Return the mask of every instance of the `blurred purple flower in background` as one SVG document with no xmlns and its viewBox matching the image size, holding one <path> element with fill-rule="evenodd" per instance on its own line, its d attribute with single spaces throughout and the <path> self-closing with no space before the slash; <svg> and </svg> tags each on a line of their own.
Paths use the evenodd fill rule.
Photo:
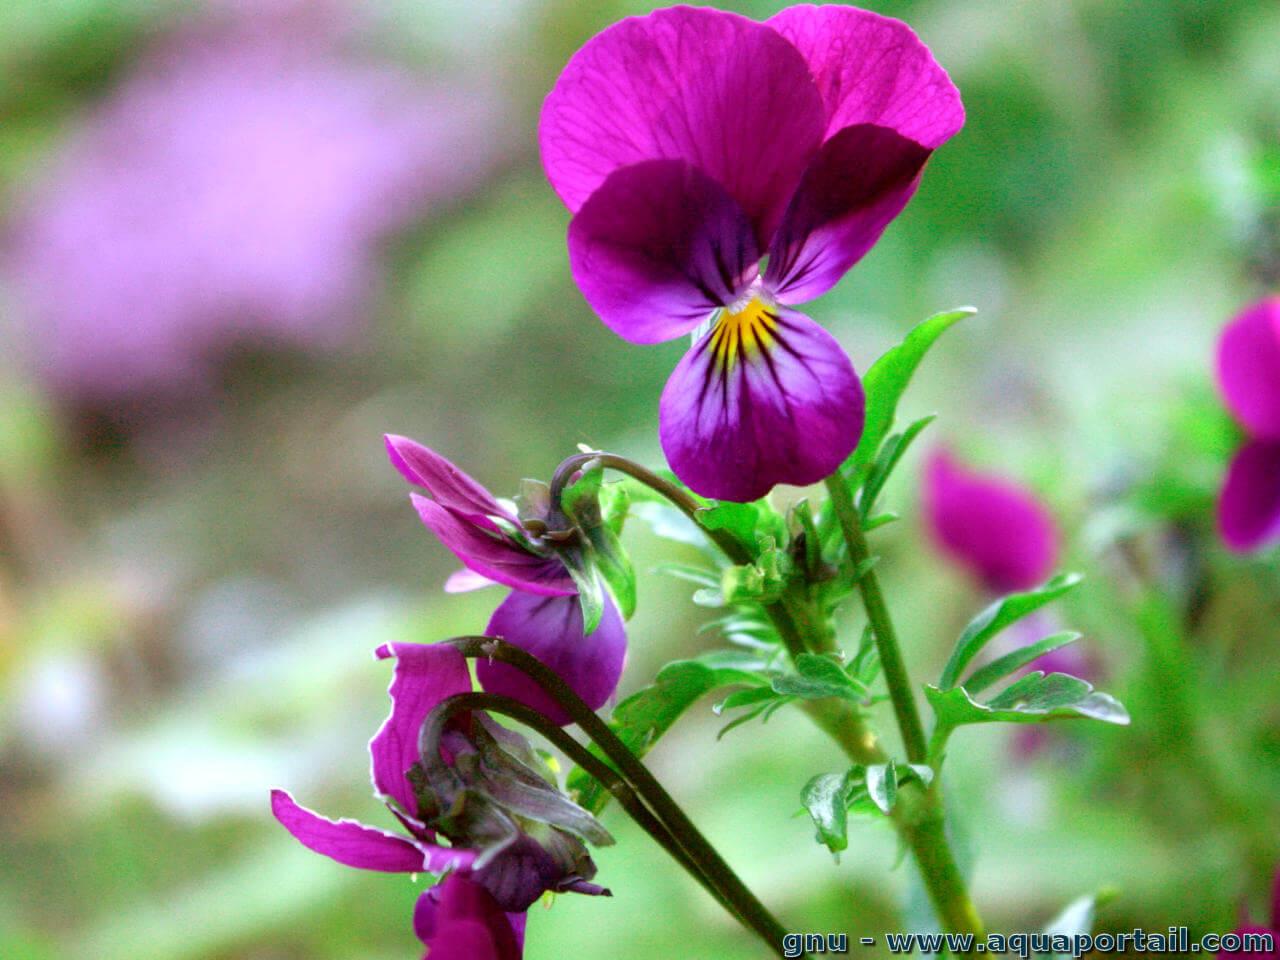
<svg viewBox="0 0 1280 960">
<path fill-rule="evenodd" d="M 539 133 L 548 180 L 574 215 L 568 237 L 572 273 L 586 299 L 612 331 L 637 344 L 671 340 L 710 324 L 675 370 L 660 400 L 660 441 L 672 468 L 692 489 L 705 496 L 742 501 L 760 498 L 778 483 L 808 484 L 828 476 L 858 444 L 865 399 L 850 360 L 830 333 L 786 305 L 808 302 L 831 289 L 872 246 L 913 195 L 928 156 L 960 128 L 965 117 L 956 88 L 909 26 L 850 6 L 795 6 L 762 23 L 722 11 L 678 7 L 624 20 L 591 39 L 570 61 L 544 104 Z"/>
<path fill-rule="evenodd" d="M 970 471 L 944 449 L 932 453 L 924 468 L 923 505 L 926 529 L 941 551 L 976 577 L 986 591 L 995 594 L 1030 589 L 1048 578 L 1057 563 L 1059 536 L 1052 515 L 1032 494 L 1006 478 Z"/>
<path fill-rule="evenodd" d="M 1270 925 L 1246 922 L 1234 931 L 1237 934 L 1255 934 L 1270 935 L 1273 939 L 1273 949 L 1269 954 L 1243 950 L 1237 951 L 1221 951 L 1216 955 L 1221 960 L 1250 957 L 1269 957 L 1273 960 L 1280 958 L 1280 871 L 1276 872 L 1272 885 Z"/>
<path fill-rule="evenodd" d="M 448 86 L 432 85 L 402 68 L 358 61 L 340 50 L 346 23 L 329 6 L 314 6 L 287 18 L 269 5 L 253 14 L 238 4 L 230 22 L 187 30 L 161 43 L 99 104 L 54 162 L 52 174 L 25 199 L 7 242 L 3 266 L 23 311 L 31 363 L 52 388 L 71 401 L 106 408 L 125 399 L 199 390 L 208 383 L 212 362 L 231 345 L 242 342 L 324 349 L 340 345 L 357 329 L 377 278 L 374 259 L 378 240 L 476 179 L 491 157 L 499 116 L 493 99 L 451 77 Z"/>
<path fill-rule="evenodd" d="M 1218 503 L 1218 524 L 1223 539 L 1231 549 L 1242 552 L 1260 549 L 1280 540 L 1280 295 L 1267 298 L 1242 311 L 1224 330 L 1218 344 L 1216 363 L 1218 386 L 1230 411 L 1249 433 L 1249 439 L 1236 454 L 1228 470 Z"/>
<path fill-rule="evenodd" d="M 518 517 L 471 477 L 434 451 L 404 437 L 388 435 L 385 442 L 391 462 L 407 481 L 430 492 L 431 498 L 412 493 L 411 499 L 424 523 L 474 575 L 465 586 L 501 583 L 514 589 L 495 611 L 485 631 L 529 652 L 561 676 L 593 710 L 598 710 L 615 693 L 626 655 L 626 635 L 621 616 L 612 599 L 606 594 L 601 622 L 589 636 L 584 634 L 583 616 L 576 586 L 559 556 L 528 538 Z M 476 673 L 485 690 L 522 701 L 562 726 L 571 722 L 567 713 L 522 672 L 506 664 L 481 661 Z M 457 588 L 457 576 L 449 579 Z"/>
</svg>

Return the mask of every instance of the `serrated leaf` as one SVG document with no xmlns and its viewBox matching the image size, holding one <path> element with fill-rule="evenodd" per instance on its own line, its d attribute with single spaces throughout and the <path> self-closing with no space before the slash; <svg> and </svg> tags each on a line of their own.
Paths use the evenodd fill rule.
<svg viewBox="0 0 1280 960">
<path fill-rule="evenodd" d="M 728 532 L 754 558 L 759 554 L 761 539 L 772 538 L 775 544 L 786 542 L 786 525 L 784 519 L 767 500 L 763 499 L 749 503 L 721 502 L 696 510 L 697 521 L 707 530 Z"/>
<path fill-rule="evenodd" d="M 1059 649 L 1079 640 L 1082 634 L 1072 631 L 1063 631 L 1052 635 L 1037 642 L 1018 649 L 973 672 L 961 685 L 973 695 L 977 694 L 1049 652 Z"/>
<path fill-rule="evenodd" d="M 860 683 L 849 676 L 837 663 L 825 656 L 806 653 L 798 656 L 795 661 L 796 673 L 775 677 L 772 682 L 774 692 L 808 700 L 822 699 L 833 697 L 859 702 L 867 691 Z"/>
<path fill-rule="evenodd" d="M 863 382 L 867 400 L 866 418 L 862 437 L 857 447 L 841 468 L 841 473 L 856 486 L 860 485 L 892 427 L 898 404 L 920 362 L 939 337 L 958 321 L 977 312 L 974 308 L 964 307 L 933 315 L 914 327 L 902 342 L 885 353 L 868 370 Z"/>
<path fill-rule="evenodd" d="M 817 829 L 817 840 L 826 845 L 834 855 L 847 848 L 847 831 L 848 805 L 851 790 L 847 774 L 821 774 L 814 777 L 801 789 L 801 801 Z"/>
<path fill-rule="evenodd" d="M 897 772 L 894 761 L 890 760 L 886 763 L 870 765 L 865 770 L 866 787 L 869 795 L 879 809 L 886 814 L 890 813 L 896 801 L 897 793 Z"/>
<path fill-rule="evenodd" d="M 929 415 L 913 422 L 902 433 L 893 435 L 885 442 L 861 488 L 859 507 L 864 524 L 873 509 L 883 489 L 904 455 L 918 436 L 936 419 L 936 415 Z"/>
<path fill-rule="evenodd" d="M 713 712 L 719 716 L 726 710 L 731 710 L 744 706 L 757 705 L 772 700 L 777 699 L 780 695 L 769 686 L 759 686 L 741 690 L 735 691 L 717 703 L 713 705 Z"/>
<path fill-rule="evenodd" d="M 712 667 L 695 660 L 672 662 L 660 670 L 653 684 L 625 699 L 614 709 L 610 725 L 614 732 L 637 757 L 642 757 L 693 703 L 717 688 L 740 684 L 759 685 L 762 681 L 760 677 L 737 669 Z M 591 813 L 598 814 L 612 797 L 594 778 L 576 766 L 568 777 L 567 786 L 575 794 L 578 804 Z M 598 748 L 592 746 L 592 752 L 604 759 Z"/>
<path fill-rule="evenodd" d="M 1081 582 L 1082 578 L 1079 574 L 1064 574 L 1056 577 L 1037 589 L 1027 592 L 1010 594 L 994 602 L 968 624 L 957 641 L 955 648 L 942 673 L 938 685 L 940 689 L 947 690 L 956 686 L 961 672 L 996 635 L 1018 620 L 1062 596 Z"/>
</svg>

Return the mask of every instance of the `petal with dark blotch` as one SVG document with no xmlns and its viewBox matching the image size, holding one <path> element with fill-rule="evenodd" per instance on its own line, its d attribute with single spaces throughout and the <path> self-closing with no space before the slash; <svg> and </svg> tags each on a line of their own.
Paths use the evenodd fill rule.
<svg viewBox="0 0 1280 960">
<path fill-rule="evenodd" d="M 671 468 L 691 488 L 705 497 L 744 502 L 760 498 L 778 483 L 802 485 L 825 479 L 853 451 L 861 435 L 865 410 L 863 390 L 848 357 L 831 335 L 802 314 L 754 301 L 738 314 L 723 313 L 713 328 L 685 355 L 665 387 L 660 404 L 660 439 Z"/>
<path fill-rule="evenodd" d="M 1058 557 L 1058 531 L 1051 513 L 1028 491 L 1006 478 L 970 471 L 944 450 L 934 452 L 925 465 L 923 487 L 925 527 L 941 550 L 976 576 L 988 591 L 999 594 L 1035 587 L 1052 573 Z"/>
<path fill-rule="evenodd" d="M 925 45 L 906 23 L 868 11 L 841 5 L 798 5 L 786 8 L 766 22 L 788 40 L 805 59 L 823 99 L 827 136 L 852 124 L 873 123 L 893 129 L 908 138 L 933 148 L 940 146 L 964 125 L 964 109 L 957 89 Z"/>
<path fill-rule="evenodd" d="M 807 301 L 827 292 L 871 249 L 892 220 L 899 214 L 914 193 L 930 150 L 886 127 L 864 124 L 845 128 L 825 143 L 809 166 L 771 244 L 765 284 L 779 298 L 791 304 Z"/>
<path fill-rule="evenodd" d="M 378 659 L 395 658 L 395 665 L 388 691 L 392 711 L 369 743 L 373 786 L 378 795 L 396 801 L 404 812 L 413 817 L 418 817 L 417 800 L 405 774 L 419 760 L 418 741 L 420 729 L 428 713 L 442 701 L 451 696 L 471 692 L 471 680 L 465 658 L 453 647 L 446 644 L 393 643 L 381 646 L 374 653 Z"/>
<path fill-rule="evenodd" d="M 471 851 L 451 849 L 418 842 L 346 819 L 336 821 L 325 818 L 299 805 L 283 790 L 273 790 L 271 794 L 272 811 L 277 820 L 303 845 L 344 865 L 361 869 L 389 872 L 439 872 L 449 869 L 469 866 L 475 856 Z"/>
<path fill-rule="evenodd" d="M 512 592 L 495 611 L 486 629 L 487 635 L 499 637 L 531 654 L 560 676 L 593 711 L 602 707 L 615 692 L 623 667 L 626 651 L 625 627 L 613 601 L 607 595 L 600 624 L 590 636 L 585 636 L 581 606 L 577 597 L 540 597 L 518 590 Z M 501 662 L 480 659 L 476 666 L 478 680 L 487 692 L 508 696 L 536 709 L 557 724 L 565 725 L 573 722 L 568 714 L 522 671 Z"/>
<path fill-rule="evenodd" d="M 1280 296 L 1266 299 L 1243 311 L 1224 329 L 1218 345 L 1217 360 L 1218 383 L 1228 406 L 1244 426 L 1256 437 L 1280 441 Z"/>
<path fill-rule="evenodd" d="M 630 342 L 653 343 L 678 337 L 703 323 L 715 308 L 737 301 L 755 277 L 759 255 L 750 223 L 740 206 L 718 183 L 682 160 L 653 160 L 617 170 L 590 197 L 570 223 L 568 242 L 571 271 L 584 297 L 609 328 Z"/>
<path fill-rule="evenodd" d="M 524 914 L 505 914 L 485 888 L 459 874 L 451 874 L 445 880 L 423 892 L 415 905 L 413 922 L 416 935 L 428 947 L 430 959 L 451 958 L 458 960 L 518 960 L 522 955 Z"/>
<path fill-rule="evenodd" d="M 503 535 L 491 533 L 420 495 L 412 494 L 411 499 L 423 522 L 462 563 L 476 574 L 498 583 L 542 595 L 562 596 L 576 593 L 576 587 L 561 561 L 553 557 L 544 557 L 530 552 Z"/>
<path fill-rule="evenodd" d="M 1218 525 L 1223 539 L 1232 550 L 1246 552 L 1262 548 L 1280 539 L 1280 443 L 1254 440 L 1242 447 L 1231 461 L 1218 503 Z"/>
<path fill-rule="evenodd" d="M 812 152 L 819 146 L 825 121 L 821 100 L 802 55 L 773 29 L 736 14 L 707 9 L 678 7 L 620 21 L 586 43 L 571 59 L 543 105 L 539 134 L 544 168 L 551 183 L 571 211 L 576 213 L 614 170 L 650 159 L 685 159 L 721 184 L 746 212 L 754 226 L 759 247 L 764 247 Z"/>
<path fill-rule="evenodd" d="M 515 524 L 516 518 L 500 505 L 490 492 L 450 461 L 429 448 L 402 436 L 386 435 L 383 440 L 391 463 L 409 483 L 425 488 L 440 505 L 489 529 L 497 531 L 499 527 L 488 518 L 494 516 L 505 517 Z"/>
</svg>

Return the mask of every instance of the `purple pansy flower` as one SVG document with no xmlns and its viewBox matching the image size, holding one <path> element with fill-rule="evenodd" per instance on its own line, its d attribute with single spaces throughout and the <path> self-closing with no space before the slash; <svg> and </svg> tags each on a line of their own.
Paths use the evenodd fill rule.
<svg viewBox="0 0 1280 960">
<path fill-rule="evenodd" d="M 1057 561 L 1059 537 L 1054 520 L 1046 508 L 1027 491 L 1007 479 L 974 472 L 959 464 L 945 449 L 933 452 L 924 468 L 923 500 L 926 528 L 939 549 L 976 576 L 986 590 L 995 594 L 1030 589 L 1051 575 Z"/>
<path fill-rule="evenodd" d="M 962 127 L 964 114 L 957 91 L 929 51 L 905 23 L 844 6 L 795 6 L 762 23 L 718 10 L 677 7 L 622 21 L 593 38 L 570 60 L 544 105 L 539 129 L 546 176 L 574 216 L 567 233 L 572 274 L 588 302 L 613 331 L 636 344 L 666 341 L 708 326 L 677 367 L 660 400 L 660 435 L 670 466 L 692 489 L 708 497 L 744 501 L 761 497 L 777 483 L 808 484 L 828 476 L 856 446 L 862 430 L 865 396 L 850 361 L 831 334 L 791 307 L 827 292 L 867 252 L 912 196 L 929 154 Z"/>
<path fill-rule="evenodd" d="M 474 182 L 494 153 L 500 111 L 494 98 L 451 79 L 448 86 L 350 55 L 342 21 L 319 4 L 299 9 L 295 18 L 273 17 L 267 8 L 237 3 L 222 23 L 197 25 L 157 44 L 75 133 L 42 184 L 22 199 L 3 262 L 30 332 L 31 361 L 50 385 L 71 400 L 117 411 L 123 399 L 199 391 L 207 387 L 217 358 L 235 343 L 248 342 L 325 349 L 344 343 L 358 326 L 377 285 L 376 245 L 391 231 Z"/>
<path fill-rule="evenodd" d="M 1217 955 L 1218 960 L 1233 960 L 1247 957 L 1280 960 L 1280 871 L 1278 871 L 1273 881 L 1271 903 L 1270 926 L 1246 922 L 1234 931 L 1237 934 L 1255 934 L 1270 935 L 1272 939 L 1273 949 L 1269 955 L 1246 951 L 1220 951 Z"/>
<path fill-rule="evenodd" d="M 1242 552 L 1258 549 L 1280 540 L 1280 295 L 1259 301 L 1238 315 L 1223 331 L 1217 350 L 1217 380 L 1227 406 L 1251 437 L 1232 458 L 1218 503 L 1218 526 L 1224 540 L 1231 549 Z"/>
<path fill-rule="evenodd" d="M 625 629 L 618 608 L 606 594 L 601 622 L 589 636 L 584 634 L 583 614 L 575 585 L 561 558 L 526 535 L 518 517 L 478 483 L 441 455 L 405 437 L 388 435 L 385 442 L 391 462 L 407 481 L 430 492 L 431 498 L 412 493 L 411 499 L 423 522 L 473 575 L 467 586 L 497 582 L 513 589 L 498 607 L 485 630 L 488 635 L 501 638 L 529 652 L 561 676 L 593 710 L 602 707 L 615 692 L 627 653 Z M 512 697 L 536 709 L 558 724 L 572 722 L 566 713 L 524 674 L 503 664 L 481 662 L 476 671 L 484 690 Z"/>
<path fill-rule="evenodd" d="M 446 741 L 449 757 L 441 756 L 443 768 L 491 778 L 483 783 L 493 797 L 467 792 L 470 785 L 461 772 L 442 793 L 424 773 L 418 737 L 427 715 L 444 699 L 473 689 L 465 659 L 452 646 L 396 643 L 378 648 L 377 658 L 397 660 L 390 688 L 391 713 L 370 743 L 373 788 L 399 822 L 401 832 L 391 833 L 350 820 L 329 820 L 297 804 L 285 790 L 271 792 L 272 814 L 303 845 L 346 866 L 386 872 L 458 872 L 483 888 L 503 912 L 520 914 L 546 890 L 599 894 L 606 891 L 588 882 L 596 869 L 579 842 L 556 827 L 556 817 L 566 805 L 574 817 L 590 818 L 567 802 L 543 805 L 535 811 L 551 813 L 531 835 L 525 820 L 502 807 L 502 782 L 514 770 L 523 778 L 519 787 L 525 806 L 554 789 L 503 753 L 504 765 L 495 769 L 482 744 L 501 741 L 528 755 L 529 749 L 521 736 L 493 725 L 478 715 L 456 723 L 461 727 L 472 725 L 470 734 L 455 730 Z M 444 893 L 419 910 L 431 913 L 446 902 Z M 454 846 L 440 845 L 437 832 L 446 832 Z M 522 933 L 523 917 L 512 920 L 514 933 Z M 470 820 L 454 815 L 465 808 Z M 608 842 L 608 834 L 599 831 L 600 842 Z M 432 925 L 420 921 L 420 931 Z"/>
<path fill-rule="evenodd" d="M 460 874 L 451 874 L 443 882 L 424 891 L 418 899 L 414 914 L 414 930 L 428 949 L 424 960 L 520 960 L 523 954 L 522 946 L 525 914 L 505 914 L 487 890 Z"/>
</svg>

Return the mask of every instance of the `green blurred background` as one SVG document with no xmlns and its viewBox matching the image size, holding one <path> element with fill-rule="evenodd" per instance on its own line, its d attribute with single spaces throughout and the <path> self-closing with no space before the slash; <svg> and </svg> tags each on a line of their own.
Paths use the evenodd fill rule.
<svg viewBox="0 0 1280 960">
<path fill-rule="evenodd" d="M 403 433 L 442 451 L 502 495 L 527 476 L 544 478 L 581 441 L 657 465 L 656 400 L 684 345 L 631 346 L 606 331 L 571 284 L 563 240 L 568 217 L 542 176 L 535 147 L 538 106 L 569 54 L 599 29 L 645 4 L 578 0 L 403 0 L 362 6 L 11 0 L 0 6 L 0 192 L 5 249 L 21 247 L 83 131 L 174 39 L 216 23 L 288 45 L 307 33 L 326 59 L 382 64 L 416 83 L 494 102 L 484 128 L 433 162 L 473 174 L 428 200 L 404 199 L 399 220 L 369 243 L 374 270 L 338 343 L 256 336 L 222 340 L 197 380 L 91 397 L 50 378 L 38 360 L 41 324 L 17 256 L 0 276 L 0 958 L 150 960 L 416 957 L 409 916 L 422 881 L 350 871 L 304 851 L 268 817 L 267 789 L 283 785 L 315 809 L 382 823 L 367 783 L 365 743 L 384 715 L 387 672 L 369 653 L 388 639 L 430 640 L 482 628 L 496 594 L 443 595 L 453 559 L 419 524 L 380 445 L 383 432 Z M 969 302 L 981 311 L 939 346 L 909 398 L 907 413 L 942 412 L 932 438 L 1036 487 L 1062 519 L 1071 565 L 1090 576 L 1068 610 L 1136 719 L 1131 729 L 1068 727 L 1037 757 L 1019 758 L 1002 730 L 961 731 L 952 747 L 951 794 L 980 904 L 996 929 L 1037 929 L 1075 896 L 1113 886 L 1100 926 L 1230 930 L 1246 901 L 1258 912 L 1280 834 L 1280 578 L 1274 558 L 1231 558 L 1212 538 L 1211 501 L 1233 438 L 1211 388 L 1213 338 L 1233 312 L 1280 281 L 1280 7 L 1272 0 L 917 1 L 868 4 L 911 23 L 958 83 L 968 110 L 967 127 L 935 156 L 916 198 L 871 254 L 810 312 L 837 333 L 861 370 L 925 314 Z M 814 841 L 797 792 L 812 774 L 839 769 L 839 755 L 797 712 L 714 740 L 718 722 L 704 703 L 652 753 L 653 767 L 746 879 L 793 929 L 879 933 L 912 923 L 915 888 L 887 830 L 860 824 L 839 864 Z M 614 808 L 605 817 L 620 843 L 597 854 L 612 900 L 565 897 L 530 914 L 528 957 L 756 957 L 761 950 Z M 948 643 L 983 598 L 929 550 L 914 520 L 916 452 L 888 494 L 907 521 L 882 533 L 884 576 L 919 681 L 935 675 Z M 622 695 L 648 682 L 660 665 L 710 645 L 688 585 L 650 572 L 672 550 L 634 521 L 627 535 L 643 577 Z M 744 1 L 723 6 L 763 18 L 783 4 Z"/>
</svg>

